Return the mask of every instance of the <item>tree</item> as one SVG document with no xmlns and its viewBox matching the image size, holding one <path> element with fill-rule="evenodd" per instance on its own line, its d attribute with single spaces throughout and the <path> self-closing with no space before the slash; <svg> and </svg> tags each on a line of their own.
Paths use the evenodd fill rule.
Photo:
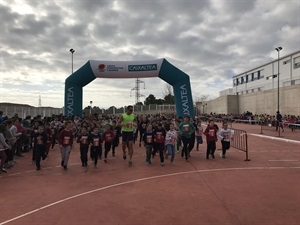
<svg viewBox="0 0 300 225">
<path fill-rule="evenodd" d="M 145 99 L 144 104 L 145 105 L 156 104 L 156 99 L 154 95 L 152 94 L 151 94 Z"/>
<path fill-rule="evenodd" d="M 154 104 L 161 105 L 163 105 L 165 103 L 164 99 L 157 99 Z"/>
<path fill-rule="evenodd" d="M 164 99 L 164 103 L 167 104 L 175 104 L 175 97 L 172 95 L 169 94 L 165 96 Z"/>
<path fill-rule="evenodd" d="M 134 105 L 143 105 L 143 103 L 141 102 L 139 102 Z"/>
<path fill-rule="evenodd" d="M 171 85 L 170 84 L 166 84 L 165 88 L 167 89 L 163 90 L 163 93 L 162 91 L 164 98 L 164 104 L 175 104 L 175 98 L 173 93 L 173 89 Z"/>
<path fill-rule="evenodd" d="M 165 88 L 162 92 L 163 96 L 166 96 L 170 95 L 174 96 L 173 89 L 173 88 L 170 84 L 166 84 Z"/>
</svg>

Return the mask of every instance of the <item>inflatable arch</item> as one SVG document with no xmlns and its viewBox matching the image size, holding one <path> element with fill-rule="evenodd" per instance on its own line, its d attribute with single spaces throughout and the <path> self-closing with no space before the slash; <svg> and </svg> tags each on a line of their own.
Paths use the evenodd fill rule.
<svg viewBox="0 0 300 225">
<path fill-rule="evenodd" d="M 83 106 L 82 108 L 83 87 L 92 81 L 97 78 L 135 78 L 158 77 L 165 81 L 169 84 L 173 86 L 174 95 L 176 104 L 176 111 L 177 117 L 188 115 L 194 117 L 194 110 L 189 76 L 168 62 L 165 58 L 146 61 L 102 61 L 90 60 L 84 65 L 65 80 L 65 97 L 64 114 L 67 116 L 82 116 Z"/>
</svg>

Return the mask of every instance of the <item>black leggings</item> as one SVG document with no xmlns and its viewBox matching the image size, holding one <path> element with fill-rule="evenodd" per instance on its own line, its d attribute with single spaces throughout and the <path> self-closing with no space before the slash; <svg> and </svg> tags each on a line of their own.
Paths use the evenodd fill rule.
<svg viewBox="0 0 300 225">
<path fill-rule="evenodd" d="M 104 157 L 106 160 L 109 151 L 110 151 L 112 144 L 112 142 L 105 142 L 104 145 L 105 152 L 104 153 Z"/>
<path fill-rule="evenodd" d="M 211 141 L 207 142 L 207 149 L 206 156 L 208 159 L 209 155 L 209 154 L 214 155 L 214 153 L 216 149 L 216 142 L 214 141 Z"/>
<path fill-rule="evenodd" d="M 190 137 L 190 138 L 183 136 L 181 138 L 183 144 L 183 148 L 182 150 L 186 160 L 187 158 L 188 160 L 190 149 L 190 147 L 193 146 L 193 142 L 196 140 L 194 139 Z"/>
</svg>

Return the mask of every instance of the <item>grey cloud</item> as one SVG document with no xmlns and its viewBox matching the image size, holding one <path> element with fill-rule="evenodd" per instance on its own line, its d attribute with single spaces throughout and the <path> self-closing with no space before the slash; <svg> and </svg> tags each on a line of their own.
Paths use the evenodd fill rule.
<svg viewBox="0 0 300 225">
<path fill-rule="evenodd" d="M 283 46 L 285 55 L 300 48 L 299 17 L 299 10 L 300 4 L 298 0 L 280 1 L 233 1 L 195 1 L 191 0 L 141 1 L 134 0 L 117 2 L 120 11 L 114 9 L 116 2 L 111 1 L 70 1 L 22 1 L 22 3 L 30 5 L 35 9 L 34 14 L 21 14 L 13 12 L 14 6 L 20 1 L 11 1 L 1 5 L 1 19 L 6 22 L 1 24 L 1 58 L 0 65 L 3 71 L 14 75 L 15 79 L 4 78 L 8 85 L 15 82 L 19 83 L 36 78 L 43 83 L 44 91 L 49 87 L 53 92 L 53 97 L 64 92 L 64 80 L 71 74 L 71 57 L 70 48 L 74 48 L 74 72 L 90 59 L 101 60 L 143 60 L 159 58 L 165 58 L 190 76 L 194 95 L 198 95 L 205 89 L 209 93 L 216 95 L 216 87 L 230 87 L 232 74 L 239 73 L 272 60 L 274 50 L 274 46 Z M 101 88 L 110 91 L 117 89 L 115 95 L 127 96 L 121 101 L 135 101 L 128 97 L 130 89 L 134 87 L 134 79 L 123 80 L 113 79 L 98 80 L 84 88 L 87 98 L 101 92 Z M 146 80 L 146 88 L 143 92 L 147 96 L 152 93 L 159 98 L 164 81 L 153 79 Z M 28 82 L 31 88 L 39 89 L 34 82 Z M 209 85 L 207 78 L 211 79 Z"/>
</svg>

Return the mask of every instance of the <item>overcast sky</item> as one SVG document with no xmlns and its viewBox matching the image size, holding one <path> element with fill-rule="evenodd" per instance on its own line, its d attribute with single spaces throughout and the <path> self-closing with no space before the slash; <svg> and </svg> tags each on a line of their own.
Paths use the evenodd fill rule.
<svg viewBox="0 0 300 225">
<path fill-rule="evenodd" d="M 72 67 L 71 47 L 75 50 L 74 57 L 74 72 L 90 60 L 132 61 L 164 58 L 190 76 L 192 93 L 194 100 L 208 94 L 210 98 L 218 97 L 219 91 L 232 87 L 232 76 L 276 59 L 277 53 L 274 48 L 279 46 L 283 47 L 282 56 L 289 54 L 300 49 L 300 0 L 122 0 L 118 1 L 84 0 L 0 0 L 1 71 L 0 102 L 20 103 L 38 106 L 40 94 L 42 106 L 64 107 L 64 83 L 66 78 L 71 75 Z M 83 107 L 88 106 L 92 100 L 94 106 L 107 108 L 113 105 L 119 107 L 135 103 L 135 92 L 130 90 L 135 87 L 135 79 L 104 79 L 98 78 L 83 88 Z M 164 98 L 163 94 L 166 90 L 166 83 L 158 78 L 140 79 L 145 82 L 145 89 L 141 88 L 141 93 L 147 97 L 152 93 L 157 98 Z M 146 99 L 141 97 L 141 102 Z"/>
</svg>

